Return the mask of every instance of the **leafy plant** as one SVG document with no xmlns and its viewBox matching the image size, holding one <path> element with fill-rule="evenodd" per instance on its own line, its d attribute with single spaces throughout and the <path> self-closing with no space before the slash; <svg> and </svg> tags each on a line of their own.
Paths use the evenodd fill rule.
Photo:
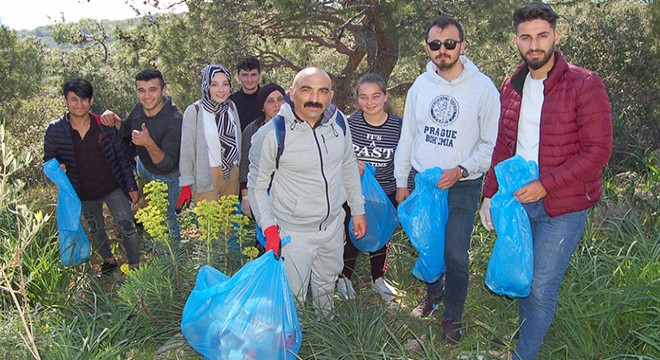
<svg viewBox="0 0 660 360">
<path fill-rule="evenodd" d="M 206 243 L 206 263 L 211 265 L 212 243 L 219 240 L 224 246 L 224 269 L 229 270 L 229 260 L 232 252 L 231 243 L 235 242 L 238 247 L 238 253 L 246 256 L 253 255 L 256 249 L 244 248 L 243 243 L 244 239 L 247 235 L 247 230 L 246 228 L 249 223 L 249 218 L 241 214 L 237 213 L 238 197 L 235 195 L 227 195 L 221 197 L 220 201 L 209 201 L 203 200 L 198 202 L 194 209 L 194 211 L 198 218 L 198 227 L 202 238 Z M 241 259 L 241 265 L 245 262 Z"/>
<path fill-rule="evenodd" d="M 180 284 L 178 264 L 172 246 L 170 236 L 166 221 L 166 215 L 168 203 L 167 194 L 167 185 L 159 181 L 151 181 L 144 186 L 144 192 L 148 205 L 138 210 L 134 217 L 143 225 L 145 230 L 153 239 L 166 245 L 174 267 L 177 284 Z"/>
</svg>

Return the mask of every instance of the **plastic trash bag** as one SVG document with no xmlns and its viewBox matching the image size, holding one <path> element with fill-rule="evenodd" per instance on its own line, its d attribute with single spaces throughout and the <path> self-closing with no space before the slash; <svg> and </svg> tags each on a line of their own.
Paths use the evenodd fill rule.
<svg viewBox="0 0 660 360">
<path fill-rule="evenodd" d="M 415 188 L 408 198 L 398 205 L 398 211 L 399 219 L 404 230 L 408 236 L 412 244 L 418 250 L 418 258 L 412 270 L 413 275 L 424 282 L 431 283 L 439 279 L 445 269 L 444 251 L 445 235 L 448 216 L 447 190 L 438 189 L 437 184 L 442 174 L 442 168 L 435 167 L 415 175 Z"/>
<path fill-rule="evenodd" d="M 198 273 L 196 284 L 187 301 L 183 311 L 181 326 L 182 332 L 192 348 L 208 359 L 270 359 L 277 360 L 296 359 L 302 342 L 302 332 L 284 271 L 282 260 L 275 260 L 271 250 L 260 257 L 248 263 L 230 278 L 209 266 L 203 266 Z"/>
<path fill-rule="evenodd" d="M 79 265 L 89 260 L 91 253 L 91 249 L 90 244 L 80 221 L 82 204 L 78 196 L 68 178 L 63 170 L 59 168 L 60 164 L 57 159 L 54 158 L 44 163 L 44 172 L 46 176 L 58 186 L 57 217 L 57 222 L 59 233 L 59 241 L 61 264 L 65 266 L 72 266 Z"/>
<path fill-rule="evenodd" d="M 517 155 L 500 163 L 494 167 L 498 182 L 498 192 L 493 196 L 490 210 L 497 237 L 488 265 L 485 282 L 488 287 L 495 293 L 512 297 L 525 297 L 529 296 L 533 270 L 533 241 L 531 227 L 528 216 L 521 203 L 517 202 L 513 193 L 527 184 L 539 178 L 538 167 L 534 161 L 526 161 L 522 156 Z"/>
<path fill-rule="evenodd" d="M 367 233 L 361 238 L 357 239 L 352 231 L 349 231 L 349 237 L 357 249 L 364 252 L 374 252 L 382 248 L 389 240 L 399 223 L 398 215 L 396 209 L 385 193 L 375 177 L 375 169 L 370 163 L 365 163 L 364 172 L 361 179 L 361 183 L 362 193 L 365 200 L 365 214 L 367 222 Z M 349 223 L 349 230 L 353 228 L 353 220 L 351 219 Z"/>
</svg>

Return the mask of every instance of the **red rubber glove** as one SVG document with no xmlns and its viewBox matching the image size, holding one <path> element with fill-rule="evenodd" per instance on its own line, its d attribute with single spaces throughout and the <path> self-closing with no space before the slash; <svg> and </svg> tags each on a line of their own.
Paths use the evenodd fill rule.
<svg viewBox="0 0 660 360">
<path fill-rule="evenodd" d="M 266 244 L 265 251 L 273 250 L 275 259 L 278 260 L 280 259 L 281 251 L 281 240 L 279 234 L 279 230 L 276 225 L 272 225 L 264 230 L 264 234 L 266 238 Z"/>
<path fill-rule="evenodd" d="M 183 188 L 182 186 L 177 202 L 176 207 L 175 209 L 177 214 L 181 212 L 181 211 L 184 207 L 187 208 L 191 202 L 192 196 L 191 186 L 184 186 Z"/>
</svg>

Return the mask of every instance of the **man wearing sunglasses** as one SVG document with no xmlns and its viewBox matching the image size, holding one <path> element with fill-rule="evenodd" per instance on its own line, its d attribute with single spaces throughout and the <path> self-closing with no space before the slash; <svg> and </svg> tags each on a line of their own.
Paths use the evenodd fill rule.
<svg viewBox="0 0 660 360">
<path fill-rule="evenodd" d="M 513 15 L 514 41 L 523 61 L 511 78 L 504 82 L 502 88 L 502 114 L 497 141 L 492 160 L 492 167 L 516 154 L 538 164 L 540 174 L 539 179 L 524 186 L 513 193 L 526 211 L 531 224 L 533 243 L 533 273 L 529 297 L 518 299 L 519 313 L 519 331 L 513 338 L 519 338 L 514 359 L 535 359 L 552 322 L 556 309 L 559 289 L 571 257 L 585 229 L 589 210 L 602 195 L 601 176 L 612 152 L 612 121 L 609 100 L 603 82 L 596 73 L 569 63 L 555 47 L 560 39 L 555 25 L 559 16 L 547 3 L 531 2 L 518 8 Z M 495 172 L 490 169 L 483 188 L 484 200 L 480 213 L 482 223 L 487 230 L 494 230 L 490 210 L 491 199 L 498 189 Z"/>
<path fill-rule="evenodd" d="M 406 184 L 411 167 L 418 173 L 436 167 L 442 168 L 443 172 L 437 184 L 438 188 L 448 190 L 448 202 L 449 216 L 445 235 L 444 256 L 446 273 L 433 283 L 427 283 L 427 293 L 412 313 L 413 317 L 428 316 L 439 302 L 444 299 L 443 338 L 447 344 L 455 345 L 462 339 L 461 322 L 468 288 L 469 272 L 468 250 L 480 195 L 482 175 L 489 167 L 497 133 L 497 123 L 500 112 L 499 93 L 492 81 L 485 75 L 463 54 L 466 48 L 462 27 L 456 20 L 443 16 L 433 20 L 427 29 L 424 47 L 430 59 L 423 74 L 417 78 L 407 95 L 400 138 L 395 158 L 395 175 L 397 183 L 397 201 L 402 203 L 410 194 Z"/>
</svg>

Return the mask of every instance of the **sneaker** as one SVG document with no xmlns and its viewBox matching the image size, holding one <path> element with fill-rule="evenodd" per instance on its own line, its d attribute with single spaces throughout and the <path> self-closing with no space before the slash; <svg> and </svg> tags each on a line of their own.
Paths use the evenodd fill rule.
<svg viewBox="0 0 660 360">
<path fill-rule="evenodd" d="M 351 280 L 344 277 L 339 277 L 337 283 L 337 288 L 339 295 L 340 300 L 352 300 L 356 298 L 356 293 L 352 285 Z"/>
<path fill-rule="evenodd" d="M 447 345 L 454 346 L 458 344 L 461 340 L 462 336 L 461 326 L 462 326 L 461 322 L 456 321 L 449 319 L 447 319 L 442 321 L 443 333 L 443 340 Z"/>
<path fill-rule="evenodd" d="M 422 299 L 419 304 L 415 307 L 411 313 L 411 316 L 415 318 L 423 317 L 427 317 L 431 314 L 433 310 L 437 308 L 438 304 L 442 299 L 442 295 L 439 299 L 434 299 L 430 298 L 427 293 Z"/>
<path fill-rule="evenodd" d="M 372 290 L 378 294 L 385 302 L 389 302 L 393 300 L 398 294 L 397 290 L 387 282 L 385 281 L 383 277 L 379 277 L 379 278 L 375 280 L 372 284 Z"/>
<path fill-rule="evenodd" d="M 103 262 L 102 266 L 101 267 L 101 274 L 107 276 L 112 274 L 118 267 L 117 263 L 115 263 Z"/>
</svg>

